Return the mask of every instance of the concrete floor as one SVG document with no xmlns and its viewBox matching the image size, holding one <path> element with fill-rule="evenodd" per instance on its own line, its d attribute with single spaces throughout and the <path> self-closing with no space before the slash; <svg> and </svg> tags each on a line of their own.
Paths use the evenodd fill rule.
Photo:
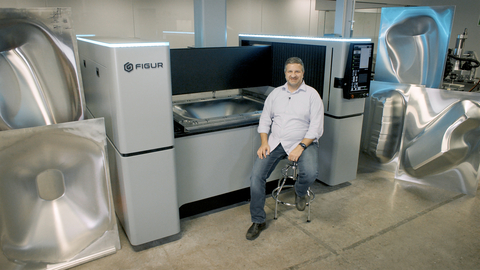
<svg viewBox="0 0 480 270">
<path fill-rule="evenodd" d="M 312 223 L 306 223 L 306 212 L 299 212 L 293 207 L 281 206 L 278 220 L 273 220 L 274 200 L 270 197 L 267 201 L 267 229 L 254 241 L 245 240 L 245 235 L 250 223 L 248 202 L 181 220 L 182 239 L 140 252 L 134 252 L 121 229 L 122 249 L 115 254 L 72 268 L 76 270 L 114 269 L 314 269 L 480 269 L 480 198 L 434 188 L 394 180 L 394 174 L 390 172 L 359 169 L 357 179 L 339 187 L 329 187 L 317 182 L 312 188 L 317 195 L 312 205 Z"/>
</svg>

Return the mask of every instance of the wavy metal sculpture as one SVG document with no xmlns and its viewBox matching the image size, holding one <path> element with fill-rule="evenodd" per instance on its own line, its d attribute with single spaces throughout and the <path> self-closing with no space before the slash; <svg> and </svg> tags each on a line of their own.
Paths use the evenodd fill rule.
<svg viewBox="0 0 480 270">
<path fill-rule="evenodd" d="M 480 167 L 480 96 L 475 93 L 456 92 L 438 89 L 442 83 L 444 66 L 453 19 L 454 7 L 449 6 L 429 7 L 383 8 L 382 13 L 375 76 L 376 81 L 371 83 L 370 99 L 366 103 L 362 141 L 362 151 L 375 159 L 376 163 L 371 167 L 394 170 L 396 179 L 409 181 L 473 195 L 477 192 Z"/>
<path fill-rule="evenodd" d="M 368 106 L 369 106 L 368 119 L 364 124 L 369 126 L 365 129 L 366 133 L 363 135 L 365 139 L 362 145 L 363 151 L 367 153 L 381 163 L 387 163 L 393 160 L 399 152 L 403 129 L 406 107 L 406 102 L 402 91 L 395 89 L 384 89 L 371 95 Z"/>
<path fill-rule="evenodd" d="M 44 269 L 48 265 L 70 263 L 83 255 L 92 255 L 93 251 L 102 252 L 110 249 L 109 253 L 114 253 L 120 247 L 109 179 L 108 166 L 106 155 L 106 140 L 103 119 L 94 119 L 61 124 L 0 132 L 0 214 L 0 247 L 2 251 L 0 258 L 0 269 Z"/>
<path fill-rule="evenodd" d="M 421 132 L 414 137 L 407 139 L 404 144 L 401 161 L 406 172 L 410 175 L 418 178 L 437 174 L 456 167 L 467 159 L 468 156 L 474 153 L 480 142 L 480 104 L 469 100 L 461 100 L 450 105 L 446 108 L 430 122 L 426 126 Z M 414 115 L 407 123 L 412 124 L 418 121 L 418 113 L 413 107 L 409 113 Z"/>
<path fill-rule="evenodd" d="M 472 195 L 477 192 L 480 169 L 480 96 L 476 93 L 470 93 L 429 88 L 412 85 L 404 85 L 381 82 L 372 82 L 371 88 L 372 94 L 366 110 L 362 140 L 362 151 L 375 159 L 379 165 L 372 164 L 373 167 L 389 168 L 394 170 L 396 179 L 414 182 Z"/>
<path fill-rule="evenodd" d="M 480 170 L 480 98 L 478 94 L 427 88 L 418 88 L 407 93 L 409 97 L 405 120 L 405 125 L 400 152 L 400 157 L 396 175 L 397 179 L 421 183 L 472 195 L 475 195 L 478 187 L 478 178 Z"/>
<path fill-rule="evenodd" d="M 448 47 L 454 12 L 454 6 L 444 6 L 442 7 L 414 7 L 382 8 L 381 22 L 375 73 L 375 79 L 378 81 L 423 85 L 427 87 L 440 88 L 443 78 L 443 67 L 445 66 L 446 54 Z"/>
<path fill-rule="evenodd" d="M 84 119 L 84 102 L 83 93 L 78 75 L 78 69 L 75 58 L 75 37 L 70 28 L 70 22 L 65 9 L 51 9 L 43 10 L 43 17 L 35 16 L 32 11 L 12 9 L 1 9 L 0 14 L 0 72 L 1 76 L 0 85 L 0 130 L 7 130 L 60 123 Z M 51 24 L 50 28 L 45 24 Z"/>
<path fill-rule="evenodd" d="M 106 137 L 103 119 L 79 121 L 84 119 L 84 99 L 76 58 L 76 38 L 71 28 L 69 8 L 35 8 L 31 9 L 0 9 L 0 249 L 0 269 L 64 269 L 114 253 L 120 248 L 117 226 L 113 207 L 106 153 Z"/>
</svg>

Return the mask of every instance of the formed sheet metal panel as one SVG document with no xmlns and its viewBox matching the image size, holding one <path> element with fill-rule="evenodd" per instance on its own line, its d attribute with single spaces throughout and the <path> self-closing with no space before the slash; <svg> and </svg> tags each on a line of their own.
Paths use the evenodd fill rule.
<svg viewBox="0 0 480 270">
<path fill-rule="evenodd" d="M 115 252 L 120 246 L 111 190 L 106 149 L 106 139 L 103 119 L 94 119 L 53 125 L 0 132 L 0 247 L 2 251 L 0 262 L 0 269 L 44 269 L 48 268 L 63 269 Z"/>
<path fill-rule="evenodd" d="M 370 97 L 367 101 L 365 111 L 365 123 L 362 134 L 362 151 L 372 157 L 365 165 L 385 170 L 395 171 L 395 179 L 408 181 L 474 195 L 478 189 L 480 162 L 480 96 L 476 93 L 468 93 L 433 89 L 440 87 L 454 12 L 454 6 L 436 7 L 382 8 L 382 17 L 377 58 L 375 81 L 371 85 Z"/>
<path fill-rule="evenodd" d="M 437 7 L 396 7 L 382 8 L 378 45 L 375 75 L 375 79 L 379 81 L 392 82 L 407 84 L 425 85 L 426 87 L 439 88 L 443 80 L 443 73 L 453 20 L 455 6 L 439 6 Z"/>
<path fill-rule="evenodd" d="M 371 96 L 366 101 L 361 149 L 382 164 L 392 161 L 398 154 L 400 146 L 406 108 L 406 101 L 405 90 L 407 86 L 396 85 L 391 83 L 375 82 L 371 82 Z"/>
<path fill-rule="evenodd" d="M 409 91 L 409 100 L 406 111 L 405 124 L 398 168 L 396 174 L 397 179 L 435 186 L 475 196 L 478 187 L 480 164 L 480 96 L 475 93 L 469 93 L 427 88 L 418 88 L 413 91 Z"/>
<path fill-rule="evenodd" d="M 76 43 L 70 16 L 70 8 L 34 8 L 30 9 L 0 9 L 0 130 L 6 130 L 47 125 L 84 119 L 84 97 L 76 59 Z"/>
<path fill-rule="evenodd" d="M 245 94 L 240 94 L 223 97 L 197 98 L 199 99 L 189 98 L 193 94 L 185 95 L 185 100 L 177 100 L 173 102 L 173 114 L 175 121 L 182 125 L 185 131 L 211 131 L 217 129 L 238 125 L 253 124 L 258 123 L 263 107 L 264 100 L 260 98 L 256 98 Z M 225 91 L 218 91 L 220 93 Z"/>
<path fill-rule="evenodd" d="M 373 92 L 366 108 L 365 121 L 362 138 L 362 151 L 375 159 L 366 163 L 366 165 L 385 170 L 394 171 L 397 179 L 428 185 L 463 193 L 474 195 L 478 187 L 480 164 L 480 95 L 476 93 L 470 93 L 429 88 L 421 86 L 409 85 L 381 82 L 372 82 L 372 88 Z M 396 109 L 383 105 L 390 99 L 390 104 L 395 104 Z M 403 127 L 400 132 L 399 125 Z"/>
</svg>

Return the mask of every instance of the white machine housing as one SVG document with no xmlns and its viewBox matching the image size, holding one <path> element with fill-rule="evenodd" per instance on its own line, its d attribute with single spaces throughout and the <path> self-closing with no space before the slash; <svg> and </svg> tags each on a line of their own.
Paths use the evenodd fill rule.
<svg viewBox="0 0 480 270">
<path fill-rule="evenodd" d="M 149 244 L 154 241 L 160 243 L 177 238 L 180 231 L 176 181 L 171 90 L 170 57 L 169 44 L 164 42 L 147 42 L 137 39 L 129 39 L 98 37 L 77 37 L 81 69 L 88 113 L 93 117 L 104 117 L 108 140 L 108 151 L 113 193 L 117 215 L 133 247 Z"/>
</svg>

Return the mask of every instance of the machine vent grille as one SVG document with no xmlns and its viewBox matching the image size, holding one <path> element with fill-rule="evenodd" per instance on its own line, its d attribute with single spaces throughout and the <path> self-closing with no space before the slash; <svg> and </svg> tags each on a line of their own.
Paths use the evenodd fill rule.
<svg viewBox="0 0 480 270">
<path fill-rule="evenodd" d="M 272 80 L 273 86 L 279 86 L 285 84 L 284 67 L 285 61 L 290 57 L 297 57 L 301 58 L 305 66 L 305 70 L 304 79 L 306 84 L 315 88 L 323 99 L 323 89 L 325 68 L 326 46 L 312 45 L 281 43 L 272 43 Z"/>
</svg>

